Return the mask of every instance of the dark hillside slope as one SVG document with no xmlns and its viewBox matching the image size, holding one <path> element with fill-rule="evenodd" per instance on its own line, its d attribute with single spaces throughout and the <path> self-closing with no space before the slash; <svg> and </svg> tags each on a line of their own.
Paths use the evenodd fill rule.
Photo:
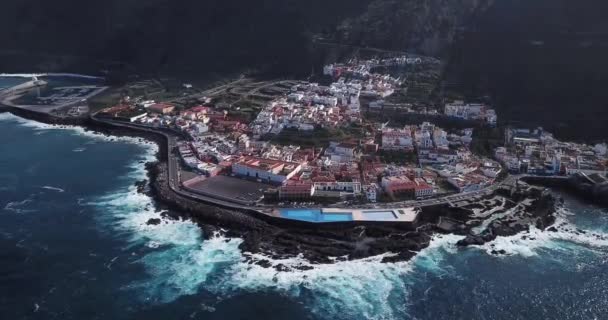
<svg viewBox="0 0 608 320">
<path fill-rule="evenodd" d="M 575 138 L 606 137 L 608 118 L 608 24 L 608 1 L 600 0 L 250 0 L 3 0 L 0 12 L 0 70 L 5 72 L 36 71 L 71 71 L 94 72 L 106 67 L 116 65 L 131 72 L 205 77 L 207 73 L 241 72 L 245 70 L 262 70 L 283 76 L 305 76 L 329 59 L 349 55 L 349 46 L 333 52 L 319 52 L 332 47 L 312 45 L 313 36 L 321 36 L 324 42 L 418 52 L 443 57 L 449 62 L 446 74 L 446 88 L 466 93 L 471 99 L 488 94 L 497 103 L 502 120 L 539 123 L 563 137 Z"/>
<path fill-rule="evenodd" d="M 180 73 L 193 73 L 263 66 L 284 73 L 306 73 L 311 71 L 311 37 L 320 33 L 331 41 L 404 50 L 415 50 L 439 56 L 449 45 L 457 27 L 485 0 L 230 0 L 53 0 L 4 0 L 0 12 L 0 38 L 4 40 L 0 51 L 25 55 L 45 53 L 47 58 L 63 57 L 41 65 L 47 69 L 59 68 L 83 60 L 123 61 L 138 70 Z M 0 68 L 4 69 L 22 65 L 5 59 L 3 64 L 0 60 Z"/>
<path fill-rule="evenodd" d="M 368 0 L 297 1 L 293 0 L 89 0 L 4 0 L 0 12 L 0 38 L 3 42 L 0 53 L 14 53 L 28 56 L 33 53 L 62 58 L 45 64 L 46 68 L 61 67 L 77 61 L 80 56 L 91 60 L 120 61 L 130 64 L 139 71 L 178 73 L 189 73 L 230 70 L 262 65 L 289 72 L 310 70 L 310 65 L 297 62 L 307 58 L 307 48 L 312 33 L 331 30 L 336 23 L 347 16 L 358 14 L 366 8 Z M 9 68 L 15 64 L 0 61 L 0 68 Z"/>
<path fill-rule="evenodd" d="M 600 0 L 511 0 L 507 1 L 495 1 L 495 5 L 478 17 L 455 45 L 451 52 L 450 66 L 447 73 L 448 82 L 465 91 L 472 97 L 485 93 L 490 94 L 496 102 L 502 119 L 523 123 L 539 123 L 563 137 L 570 138 L 604 138 L 608 137 L 608 44 L 608 2 Z"/>
</svg>

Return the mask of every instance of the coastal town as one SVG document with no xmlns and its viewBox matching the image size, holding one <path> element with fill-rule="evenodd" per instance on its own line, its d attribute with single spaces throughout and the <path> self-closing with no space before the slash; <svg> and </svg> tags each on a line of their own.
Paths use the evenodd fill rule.
<svg viewBox="0 0 608 320">
<path fill-rule="evenodd" d="M 401 79 L 372 72 L 375 65 L 421 64 L 421 58 L 400 57 L 386 60 L 357 61 L 326 66 L 323 73 L 332 79 L 329 84 L 301 83 L 295 85 L 286 93 L 268 102 L 249 124 L 231 116 L 230 111 L 214 109 L 213 102 L 183 108 L 167 103 L 128 98 L 122 104 L 103 110 L 99 115 L 147 127 L 172 131 L 182 137 L 178 143 L 178 152 L 183 166 L 180 183 L 190 191 L 211 194 L 233 185 L 235 178 L 243 181 L 242 185 L 249 185 L 247 194 L 235 197 L 236 201 L 261 205 L 296 205 L 300 203 L 330 204 L 347 201 L 354 203 L 386 203 L 411 199 L 426 199 L 443 195 L 481 190 L 495 183 L 503 169 L 499 163 L 491 159 L 475 155 L 468 149 L 473 139 L 474 127 L 450 132 L 429 122 L 395 127 L 385 123 L 373 123 L 362 119 L 360 97 L 380 99 L 390 96 L 401 85 Z M 316 130 L 358 129 L 356 134 L 321 145 L 274 144 L 272 139 L 286 131 L 313 136 Z M 461 118 L 479 121 L 480 125 L 495 126 L 497 118 L 495 111 L 485 105 L 456 103 L 446 105 L 446 115 L 457 120 Z M 218 196 L 229 198 L 228 194 Z"/>
<path fill-rule="evenodd" d="M 208 237 L 225 231 L 244 239 L 239 249 L 282 259 L 297 256 L 313 263 L 334 263 L 340 259 L 358 259 L 385 254 L 381 262 L 407 261 L 429 245 L 432 238 L 446 233 L 463 237 L 454 244 L 460 247 L 490 245 L 492 254 L 501 255 L 505 252 L 491 247 L 495 238 L 529 232 L 532 228 L 557 230 L 563 228 L 556 219 L 563 201 L 545 187 L 566 188 L 601 205 L 608 198 L 607 145 L 563 142 L 542 128 L 530 128 L 504 123 L 487 99 L 468 99 L 454 95 L 429 99 L 438 63 L 434 59 L 411 55 L 382 59 L 356 59 L 324 66 L 322 75 L 306 80 L 262 80 L 243 76 L 198 89 L 194 84 L 158 79 L 136 79 L 120 86 L 109 86 L 100 79 L 86 76 L 36 75 L 0 90 L 0 111 L 47 123 L 82 127 L 111 136 L 135 136 L 158 144 L 157 161 L 146 163 L 148 179 L 136 182 L 133 190 L 153 196 L 163 208 L 141 223 L 149 226 L 167 223 L 167 219 L 193 219 Z M 251 261 L 266 267 L 265 261 Z"/>
<path fill-rule="evenodd" d="M 498 113 L 487 103 L 447 100 L 434 107 L 427 121 L 404 123 L 397 121 L 380 122 L 367 118 L 363 111 L 385 106 L 385 100 L 404 89 L 408 75 L 391 71 L 437 64 L 431 57 L 400 56 L 383 59 L 352 59 L 345 63 L 336 63 L 325 66 L 319 82 L 291 81 L 258 82 L 239 79 L 229 84 L 200 93 L 169 99 L 150 99 L 147 95 L 121 96 L 119 103 L 97 110 L 92 117 L 98 120 L 165 134 L 171 138 L 169 157 L 175 159 L 173 189 L 204 200 L 256 210 L 275 217 L 313 222 L 364 221 L 416 221 L 419 207 L 484 198 L 491 195 L 503 185 L 512 182 L 506 177 L 537 176 L 567 177 L 578 173 L 598 183 L 605 183 L 608 154 L 606 144 L 590 145 L 561 142 L 542 129 L 498 128 Z M 52 103 L 53 109 L 43 106 L 37 111 L 79 117 L 88 112 L 88 107 L 78 94 L 59 106 Z M 503 130 L 504 140 L 494 146 L 492 154 L 475 153 L 473 145 L 484 138 L 478 131 Z M 21 100 L 23 89 L 4 93 L 4 101 Z M 83 95 L 106 87 L 90 86 L 77 87 Z M 35 78 L 22 86 L 37 87 L 46 85 Z M 33 101 L 56 99 L 64 88 L 52 90 L 53 96 Z M 141 82 L 129 88 L 149 87 L 154 82 Z M 182 84 L 184 92 L 192 92 L 192 84 Z M 432 119 L 440 119 L 448 126 L 440 127 Z M 29 104 L 27 111 L 37 107 Z"/>
</svg>

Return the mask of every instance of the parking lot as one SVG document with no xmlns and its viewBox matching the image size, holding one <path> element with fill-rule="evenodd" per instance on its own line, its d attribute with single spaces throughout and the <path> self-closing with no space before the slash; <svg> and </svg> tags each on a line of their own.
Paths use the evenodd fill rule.
<svg viewBox="0 0 608 320">
<path fill-rule="evenodd" d="M 265 184 L 233 177 L 223 176 L 216 176 L 193 184 L 189 188 L 194 191 L 202 194 L 216 196 L 222 198 L 237 199 L 235 200 L 250 202 L 258 201 L 262 196 L 264 191 L 272 187 L 272 186 Z"/>
</svg>

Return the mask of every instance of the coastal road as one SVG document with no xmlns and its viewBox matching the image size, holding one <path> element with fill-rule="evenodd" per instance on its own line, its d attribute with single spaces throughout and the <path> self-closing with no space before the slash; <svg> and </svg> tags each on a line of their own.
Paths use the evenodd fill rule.
<svg viewBox="0 0 608 320">
<path fill-rule="evenodd" d="M 451 204 L 466 200 L 470 200 L 474 198 L 483 197 L 491 195 L 502 186 L 514 184 L 517 180 L 521 179 L 525 175 L 511 175 L 501 182 L 476 191 L 460 193 L 442 197 L 419 200 L 411 200 L 398 202 L 384 203 L 380 203 L 365 205 L 362 207 L 371 209 L 382 208 L 388 209 L 402 207 L 424 207 L 448 204 Z"/>
<path fill-rule="evenodd" d="M 218 94 L 228 89 L 232 86 L 247 79 L 243 75 L 237 79 L 228 83 L 215 87 L 190 95 L 178 98 L 174 100 L 168 101 L 175 103 L 181 103 L 190 99 L 196 99 L 209 96 L 213 96 Z"/>
<path fill-rule="evenodd" d="M 268 99 L 272 99 L 277 95 L 271 95 L 263 94 L 259 93 L 260 90 L 283 84 L 289 84 L 298 81 L 296 80 L 281 80 L 279 81 L 275 81 L 268 83 L 266 83 L 261 86 L 256 87 L 252 89 L 247 92 L 242 93 L 240 99 L 230 104 L 232 106 L 250 98 L 252 96 L 257 98 Z"/>
<path fill-rule="evenodd" d="M 259 212 L 259 208 L 254 207 L 220 199 L 188 191 L 181 187 L 179 172 L 180 160 L 173 152 L 177 144 L 178 139 L 176 135 L 155 129 L 140 125 L 116 121 L 108 119 L 99 118 L 92 114 L 91 119 L 98 122 L 113 126 L 134 129 L 155 134 L 159 134 L 165 137 L 167 141 L 167 155 L 168 177 L 168 184 L 170 189 L 177 194 L 187 198 L 227 208 L 241 210 L 254 210 Z"/>
</svg>

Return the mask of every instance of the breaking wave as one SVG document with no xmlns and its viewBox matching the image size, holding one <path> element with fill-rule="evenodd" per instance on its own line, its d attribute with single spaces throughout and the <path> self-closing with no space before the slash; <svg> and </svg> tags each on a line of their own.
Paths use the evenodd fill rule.
<svg viewBox="0 0 608 320">
<path fill-rule="evenodd" d="M 161 212 L 155 209 L 152 199 L 138 192 L 133 185 L 89 203 L 110 214 L 102 215 L 102 225 L 111 226 L 112 231 L 127 237 L 131 247 L 145 247 L 146 251 L 137 261 L 144 266 L 149 276 L 144 281 L 135 281 L 126 288 L 135 290 L 143 301 L 162 303 L 171 302 L 182 296 L 208 292 L 223 300 L 243 292 L 275 292 L 299 300 L 317 316 L 338 319 L 364 318 L 371 319 L 392 319 L 407 314 L 409 294 L 413 278 L 410 274 L 417 269 L 442 275 L 452 271 L 442 266 L 442 257 L 456 249 L 455 243 L 463 237 L 450 235 L 435 236 L 430 245 L 409 262 L 381 263 L 382 259 L 391 253 L 359 260 L 320 265 L 312 264 L 302 257 L 286 259 L 272 259 L 263 255 L 242 253 L 239 248 L 242 239 L 226 237 L 219 233 L 204 241 L 199 227 L 191 221 L 176 221 L 163 219 Z M 146 176 L 140 161 L 135 161 L 132 181 Z M 162 219 L 159 225 L 147 225 L 148 219 Z M 271 267 L 263 267 L 257 263 L 263 261 Z M 277 271 L 278 268 L 290 271 Z"/>
<path fill-rule="evenodd" d="M 493 241 L 478 247 L 490 254 L 494 251 L 501 251 L 506 255 L 518 255 L 526 257 L 536 256 L 547 251 L 553 251 L 569 253 L 576 253 L 582 249 L 595 252 L 603 249 L 608 248 L 608 233 L 602 230 L 581 229 L 574 224 L 567 217 L 574 214 L 566 209 L 560 209 L 557 213 L 556 223 L 545 230 L 541 230 L 533 226 L 526 232 L 511 236 L 505 237 L 499 237 Z"/>
<path fill-rule="evenodd" d="M 409 262 L 381 263 L 382 259 L 391 253 L 354 261 L 343 261 L 325 265 L 312 264 L 301 257 L 286 259 L 272 259 L 260 254 L 249 255 L 240 251 L 241 239 L 226 237 L 220 233 L 214 235 L 208 240 L 203 240 L 200 228 L 189 220 L 174 221 L 162 218 L 162 212 L 156 209 L 151 198 L 138 192 L 133 182 L 146 177 L 145 162 L 154 160 L 157 146 L 137 138 L 116 138 L 89 132 L 78 127 L 45 125 L 6 114 L 0 114 L 0 120 L 13 120 L 37 130 L 64 129 L 96 139 L 121 141 L 148 145 L 145 152 L 131 163 L 131 172 L 125 181 L 125 185 L 114 192 L 98 198 L 78 202 L 82 205 L 93 206 L 101 213 L 95 216 L 110 235 L 127 239 L 126 254 L 137 253 L 137 263 L 143 265 L 149 276 L 142 280 L 135 280 L 125 288 L 136 292 L 142 300 L 149 302 L 168 303 L 186 295 L 208 292 L 224 300 L 243 292 L 277 292 L 299 301 L 319 317 L 338 319 L 390 319 L 407 317 L 411 291 L 419 275 L 429 273 L 441 277 L 456 277 L 455 271 L 445 259 L 459 250 L 455 244 L 463 236 L 449 235 L 436 235 L 428 246 Z M 568 212 L 562 212 L 558 218 L 555 232 L 543 231 L 533 228 L 528 232 L 510 237 L 502 237 L 477 248 L 489 253 L 495 250 L 504 250 L 506 255 L 535 256 L 547 250 L 572 251 L 572 247 L 562 243 L 573 243 L 591 250 L 608 247 L 608 234 L 598 230 L 580 230 L 567 219 Z M 27 204 L 15 202 L 7 205 L 6 210 L 16 209 Z M 159 224 L 146 224 L 151 219 L 161 219 Z M 271 267 L 263 267 L 256 263 L 263 261 Z M 108 267 L 117 259 L 113 258 Z"/>
<path fill-rule="evenodd" d="M 66 191 L 65 190 L 61 188 L 50 186 L 43 186 L 40 188 L 44 189 L 58 192 L 62 193 Z"/>
<path fill-rule="evenodd" d="M 113 229 L 128 236 L 133 246 L 144 246 L 148 251 L 138 259 L 150 276 L 144 280 L 134 282 L 127 287 L 136 291 L 140 298 L 148 302 L 165 303 L 173 301 L 182 296 L 208 292 L 222 301 L 243 292 L 277 292 L 300 302 L 314 314 L 321 318 L 346 319 L 358 318 L 373 319 L 390 319 L 407 317 L 413 287 L 418 279 L 429 273 L 438 277 L 459 277 L 451 263 L 445 259 L 459 250 L 476 250 L 457 248 L 456 243 L 463 236 L 451 235 L 436 235 L 428 246 L 409 262 L 381 263 L 382 259 L 391 253 L 354 261 L 341 261 L 333 264 L 321 265 L 312 264 L 301 257 L 286 259 L 272 259 L 260 254 L 248 254 L 240 251 L 241 239 L 216 234 L 208 240 L 203 240 L 200 229 L 193 222 L 164 220 L 148 196 L 138 193 L 135 187 L 128 187 L 117 193 L 105 197 L 95 204 L 111 213 L 107 218 Z M 534 256 L 547 250 L 573 250 L 562 242 L 571 242 L 589 247 L 608 247 L 608 239 L 600 232 L 580 231 L 562 214 L 558 219 L 556 232 L 543 231 L 533 228 L 529 232 L 509 237 L 500 237 L 494 241 L 478 248 L 490 254 L 494 250 L 505 250 L 506 255 Z M 146 176 L 140 160 L 133 163 L 134 174 L 130 178 L 134 180 Z M 146 225 L 150 218 L 161 218 L 161 223 L 157 225 Z M 255 262 L 264 262 L 264 267 Z"/>
<path fill-rule="evenodd" d="M 113 229 L 131 234 L 130 240 L 151 250 L 139 260 L 145 267 L 150 277 L 144 281 L 134 282 L 128 288 L 136 290 L 144 301 L 163 303 L 171 302 L 184 295 L 193 295 L 205 290 L 224 300 L 242 292 L 277 292 L 301 301 L 316 315 L 338 319 L 364 318 L 369 319 L 391 319 L 406 314 L 412 278 L 409 274 L 418 267 L 440 275 L 451 272 L 441 266 L 442 255 L 455 249 L 455 244 L 462 236 L 436 236 L 429 246 L 410 262 L 388 263 L 381 262 L 387 254 L 354 261 L 343 261 L 332 264 L 320 265 L 312 264 L 301 257 L 286 259 L 272 259 L 260 254 L 245 254 L 238 249 L 243 240 L 236 238 L 228 238 L 218 233 L 203 242 L 200 229 L 193 222 L 164 220 L 158 225 L 147 225 L 148 218 L 161 218 L 160 213 L 153 208 L 151 199 L 131 188 L 127 191 L 110 196 L 97 203 L 112 212 Z M 258 265 L 262 261 L 266 262 L 270 267 Z M 276 271 L 280 268 L 287 271 Z"/>
<path fill-rule="evenodd" d="M 26 213 L 36 212 L 37 210 L 29 208 L 33 203 L 33 201 L 32 197 L 30 197 L 26 199 L 21 201 L 16 201 L 10 202 L 5 205 L 3 209 L 6 211 L 14 212 L 19 214 Z"/>
<path fill-rule="evenodd" d="M 21 126 L 29 128 L 38 132 L 57 130 L 61 130 L 69 132 L 73 134 L 89 138 L 94 141 L 109 142 L 121 142 L 141 145 L 146 147 L 147 149 L 146 155 L 153 155 L 159 150 L 156 144 L 142 138 L 125 136 L 111 136 L 87 130 L 80 126 L 47 124 L 19 117 L 7 112 L 5 113 L 0 113 L 0 121 L 13 121 Z M 75 148 L 73 152 L 80 152 L 85 151 L 86 148 Z M 91 144 L 91 142 L 86 144 Z"/>
<path fill-rule="evenodd" d="M 316 315 L 323 318 L 346 319 L 358 318 L 373 319 L 392 319 L 407 316 L 411 289 L 419 276 L 428 273 L 441 277 L 458 277 L 452 265 L 444 259 L 460 250 L 455 244 L 463 236 L 449 235 L 436 235 L 430 245 L 409 262 L 381 263 L 382 259 L 391 253 L 354 261 L 341 261 L 333 264 L 321 265 L 312 264 L 301 257 L 286 259 L 272 259 L 260 254 L 242 253 L 239 249 L 242 240 L 217 234 L 203 242 L 198 227 L 189 221 L 165 221 L 157 226 L 148 226 L 144 223 L 148 218 L 160 216 L 153 210 L 143 210 L 136 214 L 119 214 L 121 229 L 134 231 L 136 238 L 147 243 L 154 250 L 140 259 L 151 276 L 147 281 L 132 284 L 132 288 L 138 289 L 147 301 L 170 302 L 184 295 L 192 295 L 204 291 L 225 299 L 242 292 L 277 292 L 300 301 Z M 533 228 L 529 232 L 510 237 L 501 237 L 479 248 L 489 253 L 493 250 L 504 250 L 508 255 L 534 256 L 546 250 L 564 252 L 570 254 L 581 245 L 591 249 L 608 247 L 608 236 L 603 232 L 578 229 L 564 217 L 560 216 L 556 224 L 556 231 L 543 231 Z M 140 205 L 149 201 L 144 195 L 117 196 L 115 206 L 122 210 L 131 203 Z M 267 266 L 263 267 L 256 263 L 264 261 Z"/>
</svg>

